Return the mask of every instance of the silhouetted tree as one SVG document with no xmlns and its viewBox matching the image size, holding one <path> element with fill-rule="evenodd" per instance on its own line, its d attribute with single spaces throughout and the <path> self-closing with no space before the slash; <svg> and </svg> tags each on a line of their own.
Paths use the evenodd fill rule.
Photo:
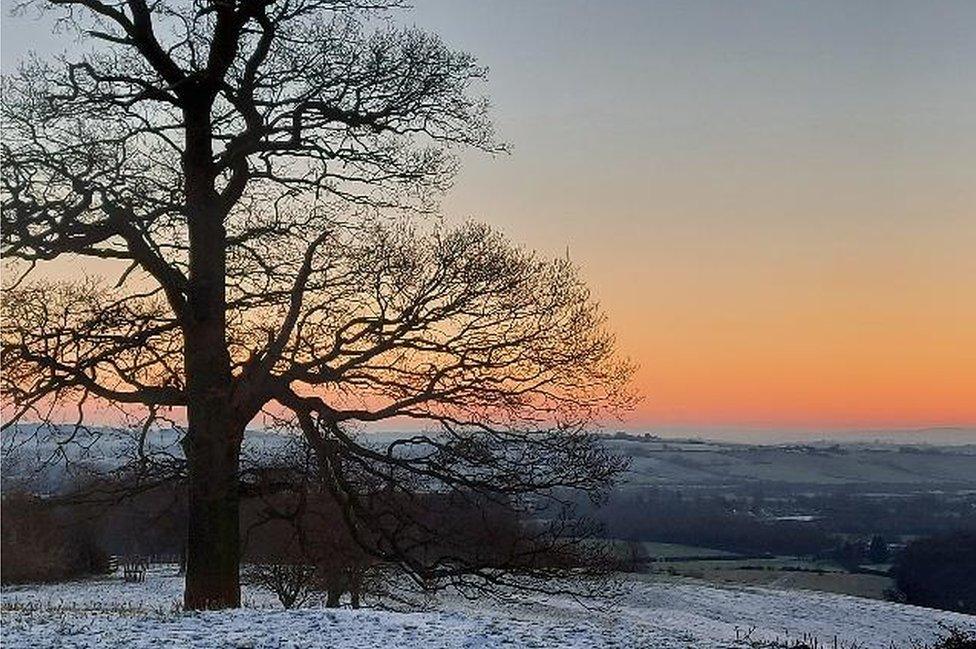
<svg viewBox="0 0 976 649">
<path fill-rule="evenodd" d="M 864 561 L 866 554 L 865 544 L 861 541 L 857 540 L 840 540 L 834 552 L 834 557 L 838 564 L 850 571 L 856 570 Z"/>
<path fill-rule="evenodd" d="M 890 555 L 888 545 L 883 537 L 879 535 L 875 535 L 871 539 L 868 550 L 868 557 L 871 562 L 877 564 L 886 563 L 888 560 Z"/>
<path fill-rule="evenodd" d="M 240 452 L 245 429 L 261 412 L 279 429 L 301 432 L 318 455 L 326 482 L 352 535 L 383 559 L 401 561 L 419 580 L 461 574 L 465 567 L 410 554 L 377 523 L 399 494 L 455 491 L 527 501 L 562 487 L 598 492 L 622 467 L 581 429 L 595 414 L 627 405 L 628 365 L 617 361 L 600 313 L 568 261 L 542 262 L 481 225 L 447 228 L 406 222 L 407 212 L 432 210 L 432 196 L 449 184 L 455 166 L 452 146 L 497 151 L 482 99 L 471 93 L 485 73 L 469 55 L 452 51 L 434 36 L 372 20 L 390 4 L 382 0 L 22 0 L 18 11 L 49 10 L 94 47 L 86 53 L 49 62 L 30 59 L 3 81 L 2 252 L 20 264 L 7 276 L 3 338 L 3 390 L 11 424 L 21 420 L 75 421 L 60 441 L 78 442 L 94 408 L 109 405 L 129 418 L 137 435 L 129 459 L 140 470 L 186 475 L 188 489 L 186 608 L 239 606 L 239 514 Z M 440 434 L 403 439 L 380 448 L 356 440 L 349 426 L 393 418 L 441 426 Z M 54 258 L 78 263 L 91 257 L 120 263 L 117 282 L 88 279 L 56 284 L 32 272 Z M 152 430 L 179 427 L 183 454 L 156 452 L 145 441 Z"/>
</svg>

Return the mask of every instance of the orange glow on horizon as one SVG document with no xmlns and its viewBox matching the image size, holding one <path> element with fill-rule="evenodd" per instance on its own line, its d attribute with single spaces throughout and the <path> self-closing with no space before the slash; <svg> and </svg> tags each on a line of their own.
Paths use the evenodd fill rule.
<svg viewBox="0 0 976 649">
<path fill-rule="evenodd" d="M 755 272 L 749 278 L 733 271 L 731 280 L 717 272 L 681 286 L 641 283 L 648 303 L 635 306 L 632 297 L 610 289 L 606 300 L 622 349 L 642 363 L 635 382 L 646 399 L 628 419 L 632 425 L 730 425 L 800 427 L 898 427 L 969 426 L 976 422 L 976 300 L 966 291 L 976 267 L 944 278 L 916 269 L 914 275 L 894 276 L 887 282 L 850 272 L 800 275 L 786 265 L 768 270 L 784 274 L 780 281 L 767 281 Z M 654 303 L 668 305 L 667 310 L 652 309 Z"/>
</svg>

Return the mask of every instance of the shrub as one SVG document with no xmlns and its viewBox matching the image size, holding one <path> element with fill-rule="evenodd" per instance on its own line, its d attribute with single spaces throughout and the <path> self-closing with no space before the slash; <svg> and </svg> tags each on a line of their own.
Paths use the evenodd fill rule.
<svg viewBox="0 0 976 649">
<path fill-rule="evenodd" d="M 896 557 L 892 571 L 901 600 L 913 604 L 968 613 L 976 613 L 976 532 L 957 532 L 952 534 L 918 539 L 912 542 Z"/>
<path fill-rule="evenodd" d="M 3 524 L 0 530 L 0 568 L 4 584 L 59 581 L 90 574 L 105 573 L 108 567 L 108 557 L 98 544 L 90 522 L 78 509 L 54 503 L 28 493 L 12 493 L 3 495 Z"/>
<path fill-rule="evenodd" d="M 953 626 L 946 626 L 936 641 L 927 645 L 913 642 L 912 649 L 976 649 L 976 632 Z"/>
<path fill-rule="evenodd" d="M 243 574 L 245 583 L 262 587 L 272 591 L 278 598 L 286 610 L 303 604 L 312 593 L 314 583 L 315 567 L 298 563 L 270 563 L 268 564 L 252 564 L 245 567 Z"/>
</svg>

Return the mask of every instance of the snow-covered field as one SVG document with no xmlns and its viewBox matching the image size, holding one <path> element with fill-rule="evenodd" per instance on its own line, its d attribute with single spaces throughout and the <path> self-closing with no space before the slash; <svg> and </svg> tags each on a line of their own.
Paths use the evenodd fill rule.
<svg viewBox="0 0 976 649">
<path fill-rule="evenodd" d="M 735 637 L 751 629 L 754 640 L 812 635 L 832 644 L 835 634 L 844 647 L 855 639 L 860 647 L 906 646 L 910 639 L 930 640 L 942 622 L 976 630 L 976 617 L 831 594 L 750 588 L 723 588 L 691 581 L 664 581 L 641 577 L 629 582 L 620 600 L 596 610 L 584 608 L 570 598 L 537 597 L 520 605 L 446 598 L 429 611 L 406 613 L 372 610 L 329 610 L 310 608 L 292 611 L 279 611 L 269 593 L 245 591 L 245 609 L 227 612 L 181 613 L 178 606 L 183 581 L 169 567 L 153 570 L 143 584 L 127 584 L 116 578 L 3 589 L 2 646 L 6 649 L 58 647 L 86 649 L 99 647 L 370 648 L 420 648 L 567 647 L 731 648 L 744 646 Z"/>
</svg>

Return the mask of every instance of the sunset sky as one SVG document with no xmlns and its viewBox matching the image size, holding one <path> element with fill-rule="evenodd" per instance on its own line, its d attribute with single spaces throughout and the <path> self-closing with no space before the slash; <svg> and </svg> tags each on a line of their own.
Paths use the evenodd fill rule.
<svg viewBox="0 0 976 649">
<path fill-rule="evenodd" d="M 450 218 L 487 220 L 530 248 L 575 259 L 607 311 L 623 352 L 642 365 L 636 381 L 645 398 L 628 426 L 877 427 L 976 425 L 976 2 L 634 2 L 417 0 L 415 9 L 400 18 L 440 34 L 450 44 L 474 53 L 492 72 L 487 86 L 499 134 L 513 152 L 496 158 L 464 154 L 464 169 L 443 205 Z M 2 51 L 5 69 L 30 46 L 48 53 L 60 48 L 55 41 L 4 17 Z"/>
<path fill-rule="evenodd" d="M 637 425 L 699 425 L 873 427 L 968 424 L 976 423 L 976 38 L 976 3 L 842 2 L 443 2 L 419 2 L 412 19 L 475 53 L 491 70 L 490 87 L 500 134 L 514 146 L 512 155 L 492 160 L 471 156 L 447 205 L 447 213 L 491 220 L 528 245 L 556 255 L 570 249 L 608 311 L 622 348 L 642 365 L 637 383 L 647 397 L 632 421 Z"/>
</svg>

